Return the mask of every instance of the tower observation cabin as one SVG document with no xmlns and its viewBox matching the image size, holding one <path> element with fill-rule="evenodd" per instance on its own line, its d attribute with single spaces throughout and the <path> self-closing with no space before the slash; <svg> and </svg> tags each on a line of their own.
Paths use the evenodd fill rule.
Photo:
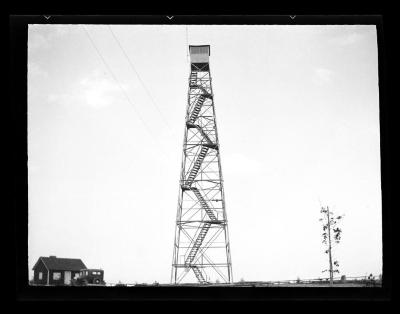
<svg viewBox="0 0 400 314">
<path fill-rule="evenodd" d="M 189 48 L 190 55 L 191 69 L 193 71 L 209 71 L 209 63 L 210 49 L 210 45 L 190 45 Z"/>
</svg>

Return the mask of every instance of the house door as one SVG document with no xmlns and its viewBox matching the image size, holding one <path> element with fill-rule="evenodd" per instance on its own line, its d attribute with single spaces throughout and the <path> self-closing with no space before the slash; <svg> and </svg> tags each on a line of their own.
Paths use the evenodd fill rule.
<svg viewBox="0 0 400 314">
<path fill-rule="evenodd" d="M 65 284 L 69 285 L 71 282 L 71 271 L 65 271 L 64 276 L 64 284 Z"/>
</svg>

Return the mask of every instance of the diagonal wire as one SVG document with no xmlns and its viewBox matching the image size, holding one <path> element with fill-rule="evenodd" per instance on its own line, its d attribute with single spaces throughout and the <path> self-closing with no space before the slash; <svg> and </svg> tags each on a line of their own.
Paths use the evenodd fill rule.
<svg viewBox="0 0 400 314">
<path fill-rule="evenodd" d="M 189 63 L 189 46 L 188 48 L 189 43 L 188 36 L 188 27 L 186 24 L 186 47 L 185 47 L 187 52 L 186 55 L 187 59 L 187 63 Z"/>
<path fill-rule="evenodd" d="M 96 51 L 99 56 L 111 75 L 123 93 L 126 99 L 130 104 L 133 108 L 138 117 L 146 129 L 149 134 L 153 139 L 160 147 L 163 154 L 167 157 L 168 157 L 158 140 L 156 139 L 148 126 L 140 114 L 137 108 L 134 104 L 130 99 L 126 92 L 123 88 L 113 72 L 107 63 L 91 37 L 90 34 L 84 25 L 82 25 L 82 27 Z"/>
<path fill-rule="evenodd" d="M 151 94 L 149 90 L 144 83 L 135 67 L 116 36 L 112 29 L 110 25 L 108 25 L 108 27 L 113 37 L 116 41 L 127 60 L 130 66 L 135 73 L 144 89 L 146 92 L 149 98 L 159 113 L 162 118 L 163 121 L 171 132 L 171 128 L 167 121 L 167 120 L 159 108 Z"/>
</svg>

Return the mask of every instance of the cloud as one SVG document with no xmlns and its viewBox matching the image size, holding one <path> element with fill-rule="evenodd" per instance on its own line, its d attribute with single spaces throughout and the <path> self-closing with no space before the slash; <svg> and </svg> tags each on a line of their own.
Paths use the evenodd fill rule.
<svg viewBox="0 0 400 314">
<path fill-rule="evenodd" d="M 28 45 L 28 49 L 30 53 L 31 53 L 52 47 L 54 40 L 57 40 L 72 32 L 78 32 L 80 27 L 72 25 L 29 25 Z"/>
<path fill-rule="evenodd" d="M 72 94 L 60 93 L 56 93 L 58 94 L 50 94 L 47 96 L 47 100 L 48 102 L 57 104 L 67 106 L 71 104 L 77 103 L 77 102 L 79 99 Z"/>
<path fill-rule="evenodd" d="M 318 85 L 322 85 L 326 83 L 328 83 L 332 81 L 333 72 L 330 70 L 326 68 L 320 67 L 314 69 L 314 74 L 313 72 L 314 77 L 313 78 L 314 82 L 318 84 Z"/>
<path fill-rule="evenodd" d="M 70 33 L 74 30 L 77 29 L 77 26 L 65 25 L 53 25 L 52 32 L 50 35 L 53 39 L 54 38 L 62 37 Z"/>
<path fill-rule="evenodd" d="M 47 71 L 46 71 L 40 66 L 37 63 L 33 62 L 29 62 L 28 65 L 28 78 L 34 82 L 38 80 L 39 79 L 47 78 L 49 75 Z"/>
<path fill-rule="evenodd" d="M 122 83 L 120 88 L 118 84 L 108 77 L 97 71 L 91 75 L 83 78 L 76 83 L 70 90 L 73 90 L 69 93 L 55 93 L 48 95 L 48 101 L 62 105 L 66 105 L 77 104 L 87 106 L 94 108 L 100 108 L 112 105 L 118 100 L 120 100 L 122 92 L 121 87 L 127 94 L 128 90 L 128 86 Z"/>
<path fill-rule="evenodd" d="M 91 77 L 87 77 L 83 79 L 79 82 L 80 88 L 82 88 L 82 95 L 84 99 L 86 104 L 93 107 L 104 107 L 112 104 L 116 97 L 118 97 L 122 92 L 119 86 L 113 81 L 104 76 L 102 77 L 98 75 L 100 74 L 96 74 Z M 126 92 L 127 86 L 121 86 Z"/>
<path fill-rule="evenodd" d="M 341 36 L 335 37 L 330 40 L 331 43 L 340 46 L 347 46 L 352 45 L 356 43 L 361 41 L 364 38 L 365 34 L 356 32 L 352 32 Z"/>
<path fill-rule="evenodd" d="M 43 35 L 39 33 L 29 33 L 28 42 L 28 50 L 29 54 L 41 50 L 41 49 L 50 47 L 50 44 L 48 39 Z"/>
</svg>

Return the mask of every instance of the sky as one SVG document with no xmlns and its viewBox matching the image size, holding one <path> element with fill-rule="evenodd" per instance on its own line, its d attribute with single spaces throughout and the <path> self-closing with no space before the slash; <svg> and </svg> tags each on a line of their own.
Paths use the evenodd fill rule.
<svg viewBox="0 0 400 314">
<path fill-rule="evenodd" d="M 340 275 L 352 276 L 379 275 L 382 271 L 382 237 L 380 163 L 378 64 L 376 26 L 347 25 L 343 26 L 219 25 L 30 25 L 28 35 L 28 248 L 30 277 L 38 257 L 53 255 L 66 258 L 81 258 L 88 268 L 104 268 L 106 283 L 169 283 L 170 279 L 188 86 L 189 66 L 187 46 L 206 44 L 211 46 L 210 66 L 219 139 L 234 280 L 287 280 L 325 277 L 328 262 L 323 245 L 320 206 L 328 206 L 337 214 L 344 214 L 342 240 L 333 253 L 340 265 Z"/>
</svg>

